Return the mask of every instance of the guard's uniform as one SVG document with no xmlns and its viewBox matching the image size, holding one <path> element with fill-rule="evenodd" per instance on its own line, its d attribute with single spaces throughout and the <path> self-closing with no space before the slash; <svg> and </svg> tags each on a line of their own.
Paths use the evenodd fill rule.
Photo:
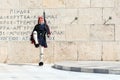
<svg viewBox="0 0 120 80">
<path fill-rule="evenodd" d="M 37 24 L 34 29 L 33 32 L 36 31 L 37 31 L 37 35 L 39 36 L 37 36 L 39 44 L 40 45 L 46 48 L 47 46 L 46 37 L 46 33 L 47 35 L 50 34 L 50 30 L 47 24 L 45 27 L 45 24 Z"/>
<path fill-rule="evenodd" d="M 40 59 L 39 66 L 42 66 L 43 64 L 43 54 L 44 56 L 43 52 L 44 54 L 43 50 L 44 52 L 43 48 L 47 48 L 46 35 L 46 33 L 49 38 L 50 34 L 50 30 L 48 25 L 44 23 L 47 23 L 44 21 L 46 20 L 41 17 L 38 18 L 38 23 L 34 28 L 32 33 L 31 36 L 30 41 L 31 39 L 31 43 L 35 43 L 34 44 L 37 49 L 40 45 Z"/>
</svg>

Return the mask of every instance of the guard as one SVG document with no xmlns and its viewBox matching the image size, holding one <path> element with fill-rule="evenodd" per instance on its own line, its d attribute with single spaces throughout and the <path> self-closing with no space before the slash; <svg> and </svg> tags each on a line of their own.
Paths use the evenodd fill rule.
<svg viewBox="0 0 120 80">
<path fill-rule="evenodd" d="M 46 36 L 47 34 L 47 37 L 50 37 L 50 31 L 49 27 L 46 23 L 46 21 L 42 16 L 38 18 L 38 23 L 34 28 L 32 32 L 31 37 L 30 39 L 33 44 L 34 42 L 34 44 L 36 48 L 40 47 L 40 57 L 39 66 L 41 66 L 45 63 L 43 63 L 43 59 L 44 53 L 43 55 L 44 51 L 44 48 L 47 48 Z"/>
</svg>

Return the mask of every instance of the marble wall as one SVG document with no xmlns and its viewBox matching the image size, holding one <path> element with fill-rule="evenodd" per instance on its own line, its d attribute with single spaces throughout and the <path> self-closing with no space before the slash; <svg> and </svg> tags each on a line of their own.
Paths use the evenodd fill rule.
<svg viewBox="0 0 120 80">
<path fill-rule="evenodd" d="M 46 12 L 46 16 L 47 22 L 50 27 L 51 31 L 51 37 L 46 39 L 48 43 L 48 47 L 45 51 L 44 56 L 45 54 L 44 61 L 47 63 L 52 63 L 65 60 L 91 60 L 118 61 L 120 60 L 120 53 L 119 55 L 120 49 L 120 0 L 0 0 L 0 62 L 5 63 L 34 63 L 39 62 L 39 49 L 36 49 L 33 44 L 30 43 L 30 35 L 34 27 L 37 23 L 38 16 L 42 16 L 44 11 Z"/>
</svg>

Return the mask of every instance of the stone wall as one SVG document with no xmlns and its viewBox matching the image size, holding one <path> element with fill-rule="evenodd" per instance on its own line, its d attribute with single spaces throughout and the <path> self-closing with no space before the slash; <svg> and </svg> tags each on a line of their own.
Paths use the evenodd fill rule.
<svg viewBox="0 0 120 80">
<path fill-rule="evenodd" d="M 39 16 L 43 15 L 43 11 L 47 12 L 46 13 L 46 18 L 51 30 L 51 36 L 48 40 L 47 38 L 48 43 L 48 47 L 45 51 L 45 55 L 44 60 L 47 63 L 52 63 L 65 60 L 102 60 L 106 60 L 119 61 L 120 59 L 120 0 L 0 0 L 0 62 L 5 63 L 30 63 L 30 62 L 34 63 L 39 61 L 39 49 L 37 49 L 29 42 L 30 35 L 37 21 L 38 16 Z"/>
</svg>

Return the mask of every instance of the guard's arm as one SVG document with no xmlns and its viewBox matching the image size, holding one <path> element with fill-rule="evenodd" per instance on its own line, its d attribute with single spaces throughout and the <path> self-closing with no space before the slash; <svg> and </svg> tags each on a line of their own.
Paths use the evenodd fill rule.
<svg viewBox="0 0 120 80">
<path fill-rule="evenodd" d="M 46 27 L 47 35 L 49 38 L 51 34 L 50 31 L 49 27 L 46 23 Z"/>
</svg>

